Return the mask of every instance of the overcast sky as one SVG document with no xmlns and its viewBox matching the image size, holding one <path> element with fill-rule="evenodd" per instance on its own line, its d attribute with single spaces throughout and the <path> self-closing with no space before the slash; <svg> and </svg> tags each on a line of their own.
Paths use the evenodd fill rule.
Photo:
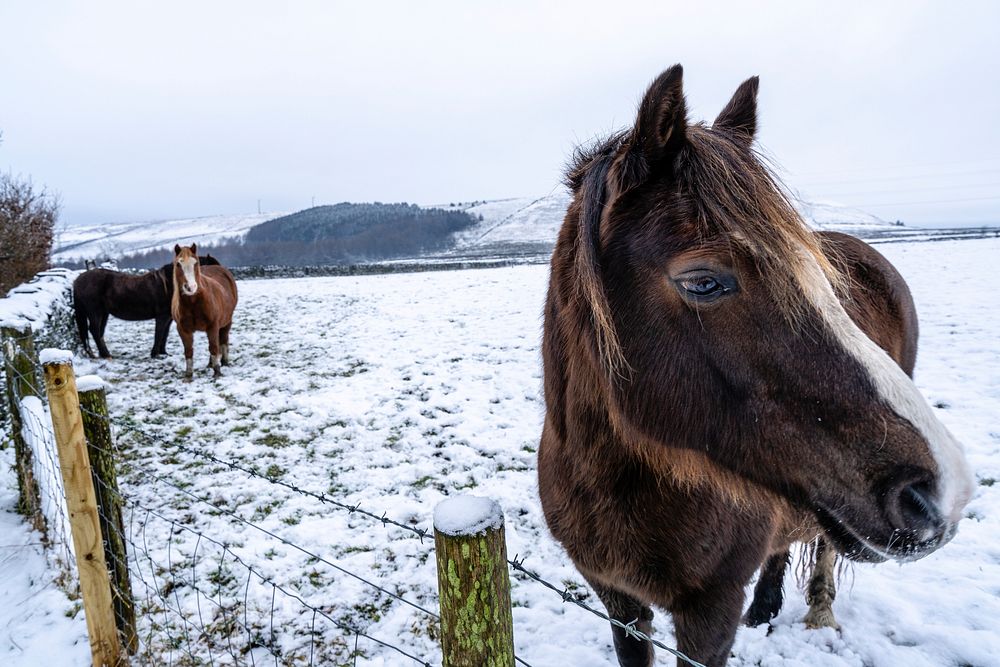
<svg viewBox="0 0 1000 667">
<path fill-rule="evenodd" d="M 259 198 L 264 210 L 283 211 L 346 200 L 430 203 L 546 194 L 559 184 L 561 167 L 575 144 L 631 122 L 637 101 L 650 80 L 672 63 L 682 62 L 691 118 L 712 120 L 741 81 L 755 73 L 761 76 L 759 141 L 783 168 L 787 184 L 813 199 L 839 202 L 913 224 L 1000 223 L 1000 2 L 851 2 L 721 3 L 537 2 L 38 2 L 0 4 L 0 169 L 22 173 L 60 193 L 66 222 L 73 224 L 254 212 Z"/>
</svg>

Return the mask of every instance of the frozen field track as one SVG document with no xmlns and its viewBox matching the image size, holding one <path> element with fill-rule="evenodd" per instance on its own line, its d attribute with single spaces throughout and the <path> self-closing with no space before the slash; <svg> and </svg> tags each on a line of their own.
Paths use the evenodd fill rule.
<svg viewBox="0 0 1000 667">
<path fill-rule="evenodd" d="M 458 491 L 497 498 L 505 510 L 509 554 L 526 558 L 525 565 L 599 606 L 545 527 L 535 488 L 535 453 L 543 413 L 538 343 L 548 267 L 536 267 L 360 277 L 242 281 L 232 336 L 232 365 L 220 381 L 211 381 L 204 335 L 196 337 L 195 380 L 184 384 L 179 339 L 171 332 L 168 361 L 147 359 L 153 324 L 112 321 L 107 333 L 113 361 L 79 363 L 78 372 L 97 372 L 109 380 L 111 415 L 154 436 L 148 440 L 122 432 L 121 482 L 127 495 L 163 514 L 164 519 L 132 513 L 153 560 L 142 573 L 156 589 L 151 596 L 138 585 L 139 604 L 155 612 L 158 594 L 193 612 L 197 600 L 183 573 L 215 571 L 213 586 L 247 605 L 237 611 L 262 644 L 242 657 L 247 665 L 307 661 L 311 638 L 320 664 L 406 665 L 409 659 L 366 638 L 357 638 L 287 599 L 272 607 L 272 590 L 238 569 L 236 556 L 342 624 L 400 646 L 431 663 L 438 661 L 434 618 L 332 568 L 337 564 L 420 606 L 437 611 L 433 542 L 334 507 L 179 449 L 180 441 L 303 489 L 325 494 L 415 527 L 429 528 L 433 507 L 444 495 Z M 768 637 L 766 627 L 739 631 L 731 666 L 1000 666 L 1000 483 L 1000 293 L 995 288 L 1000 239 L 879 245 L 907 278 L 915 295 L 922 329 L 916 381 L 951 430 L 965 443 L 980 483 L 955 542 L 916 564 L 848 567 L 834 607 L 843 631 L 809 631 L 799 622 L 807 608 L 791 577 L 786 581 L 786 604 Z M 615 665 L 607 623 L 561 601 L 559 596 L 517 576 L 512 590 L 517 654 L 532 665 L 582 666 Z M 165 621 L 153 640 L 174 645 L 173 664 L 197 664 L 185 649 L 183 629 Z M 309 550 L 317 559 L 219 513 L 214 504 Z M 202 601 L 204 619 L 225 643 L 227 623 Z M 191 529 L 224 541 L 231 554 L 210 551 Z M 656 637 L 672 645 L 670 618 L 657 614 Z M 212 641 L 192 647 L 206 665 Z M 217 652 L 214 664 L 226 664 L 225 651 Z M 661 650 L 657 664 L 673 664 Z"/>
</svg>

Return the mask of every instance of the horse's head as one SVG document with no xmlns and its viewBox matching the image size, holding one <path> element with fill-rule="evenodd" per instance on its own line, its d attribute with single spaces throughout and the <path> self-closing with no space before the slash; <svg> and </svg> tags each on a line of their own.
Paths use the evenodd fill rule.
<svg viewBox="0 0 1000 667">
<path fill-rule="evenodd" d="M 933 551 L 952 537 L 973 488 L 962 448 L 934 414 L 907 374 L 851 320 L 838 295 L 849 298 L 850 282 L 825 253 L 752 148 L 756 124 L 757 78 L 744 82 L 711 127 L 687 123 L 680 66 L 674 66 L 654 81 L 641 103 L 635 125 L 579 157 L 567 177 L 575 195 L 559 243 L 572 245 L 575 292 L 563 294 L 567 302 L 578 304 L 589 357 L 610 397 L 612 421 L 624 436 L 662 453 L 662 446 L 696 450 L 724 468 L 771 490 L 814 515 L 843 553 L 861 560 L 912 559 Z"/>
<path fill-rule="evenodd" d="M 199 259 L 197 255 L 197 247 L 195 243 L 188 247 L 183 247 L 178 244 L 174 248 L 175 254 L 173 262 L 173 277 L 175 292 L 188 296 L 193 296 L 198 292 L 201 276 Z"/>
</svg>

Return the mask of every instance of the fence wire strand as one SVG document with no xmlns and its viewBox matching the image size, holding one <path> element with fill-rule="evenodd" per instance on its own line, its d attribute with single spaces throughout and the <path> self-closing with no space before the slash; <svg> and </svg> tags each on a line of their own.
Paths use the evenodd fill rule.
<svg viewBox="0 0 1000 667">
<path fill-rule="evenodd" d="M 130 579 L 141 586 L 146 618 L 162 615 L 162 625 L 153 619 L 147 624 L 143 649 L 149 652 L 164 642 L 155 635 L 159 631 L 165 635 L 170 665 L 175 650 L 195 664 L 203 664 L 207 653 L 208 663 L 214 667 L 219 649 L 237 664 L 248 654 L 252 665 L 256 667 L 256 648 L 269 652 L 276 667 L 284 660 L 275 627 L 275 612 L 278 593 L 299 605 L 309 616 L 309 665 L 316 664 L 316 622 L 319 617 L 354 641 L 350 657 L 356 666 L 361 637 L 427 667 L 430 663 L 391 643 L 373 636 L 358 627 L 339 621 L 324 610 L 307 602 L 300 594 L 272 579 L 234 552 L 230 544 L 181 523 L 94 478 L 128 510 L 128 528 L 121 537 L 126 542 Z M 279 487 L 344 512 L 399 529 L 423 542 L 431 531 L 390 518 L 386 512 L 380 514 L 322 493 L 308 489 L 184 443 L 174 442 L 169 445 L 182 452 Z M 435 620 L 440 620 L 436 613 L 257 524 L 129 460 L 130 469 L 145 478 L 168 487 L 234 521 L 259 532 Z M 584 603 L 566 588 L 552 583 L 525 567 L 519 556 L 506 560 L 512 571 L 558 595 L 563 600 L 623 630 L 628 637 L 647 642 L 693 667 L 705 667 L 679 651 L 645 634 L 636 627 L 638 619 L 624 623 Z M 239 599 L 227 606 L 222 585 L 217 583 L 216 597 L 197 583 L 199 558 L 204 558 L 205 544 L 219 550 L 216 578 L 221 582 L 228 561 L 245 568 L 247 577 L 242 585 L 242 615 Z M 118 436 L 111 438 L 112 455 L 116 461 L 124 461 L 116 440 L 125 433 L 147 446 L 161 446 L 156 437 L 132 425 L 80 407 L 88 418 L 103 420 Z M 151 516 L 167 525 L 166 567 L 157 566 L 150 550 L 147 530 Z M 183 532 L 196 539 L 191 556 L 190 578 L 177 579 L 173 537 Z M 256 639 L 249 615 L 251 586 L 256 581 L 258 586 L 270 587 L 266 615 Z M 46 395 L 39 385 L 40 370 L 38 362 L 32 359 L 33 378 L 18 371 L 8 359 L 4 369 L 10 378 L 21 381 L 41 398 Z M 54 442 L 51 426 L 44 425 L 31 410 L 20 411 L 30 416 L 24 423 L 38 442 Z M 63 546 L 70 563 L 74 561 L 66 529 L 46 543 Z M 57 512 L 66 505 L 60 479 L 57 491 L 45 490 Z M 58 458 L 53 448 L 42 446 L 48 469 L 58 471 Z M 194 593 L 193 610 L 186 612 L 180 594 L 182 587 Z M 206 621 L 202 600 L 211 604 L 219 621 Z M 233 633 L 246 637 L 244 647 L 233 646 Z M 219 647 L 217 634 L 224 633 L 225 646 Z M 522 657 L 514 656 L 519 664 L 531 667 Z M 137 535 L 137 513 L 142 514 Z"/>
</svg>

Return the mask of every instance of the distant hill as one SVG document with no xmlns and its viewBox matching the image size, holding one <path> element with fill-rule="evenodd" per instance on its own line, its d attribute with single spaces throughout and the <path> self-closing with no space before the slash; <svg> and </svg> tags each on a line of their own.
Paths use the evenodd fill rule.
<svg viewBox="0 0 1000 667">
<path fill-rule="evenodd" d="M 81 262 L 86 259 L 117 259 L 127 255 L 166 248 L 172 248 L 175 243 L 189 244 L 193 242 L 205 245 L 219 242 L 225 239 L 240 238 L 252 227 L 270 219 L 283 215 L 283 213 L 260 213 L 262 214 L 217 215 L 184 219 L 139 222 L 107 223 L 98 225 L 72 226 L 58 231 L 53 250 L 53 263 Z"/>
<path fill-rule="evenodd" d="M 456 234 L 454 246 L 447 252 L 454 257 L 485 257 L 504 253 L 518 255 L 544 254 L 551 252 L 571 199 L 567 191 L 561 188 L 555 192 L 536 198 L 516 198 L 490 201 L 450 204 L 451 209 L 464 211 L 481 220 L 476 224 Z M 830 203 L 813 203 L 796 198 L 793 202 L 807 223 L 816 229 L 833 229 L 864 236 L 881 231 L 895 229 L 891 224 L 875 216 L 857 209 Z"/>
<path fill-rule="evenodd" d="M 453 235 L 475 224 L 478 219 L 464 211 L 421 207 L 409 204 L 345 203 L 315 207 L 269 220 L 250 228 L 240 237 L 224 239 L 216 243 L 199 243 L 199 254 L 211 254 L 229 266 L 257 266 L 276 265 L 289 267 L 351 264 L 423 256 L 451 247 Z M 170 246 L 125 256 L 118 259 L 121 268 L 140 268 L 153 267 L 170 261 L 172 254 Z"/>
<path fill-rule="evenodd" d="M 202 252 L 212 252 L 230 266 L 286 265 L 338 265 L 400 259 L 421 261 L 488 260 L 542 261 L 551 251 L 571 198 L 561 187 L 546 196 L 419 206 L 411 204 L 339 204 L 314 207 L 294 213 L 204 217 L 195 219 L 68 228 L 60 237 L 54 255 L 56 263 L 97 259 L 123 260 L 122 267 L 149 268 L 170 261 L 173 244 L 197 242 Z M 815 228 L 841 230 L 867 238 L 903 230 L 865 211 L 830 203 L 809 202 L 799 195 L 795 200 L 801 214 Z"/>
</svg>

